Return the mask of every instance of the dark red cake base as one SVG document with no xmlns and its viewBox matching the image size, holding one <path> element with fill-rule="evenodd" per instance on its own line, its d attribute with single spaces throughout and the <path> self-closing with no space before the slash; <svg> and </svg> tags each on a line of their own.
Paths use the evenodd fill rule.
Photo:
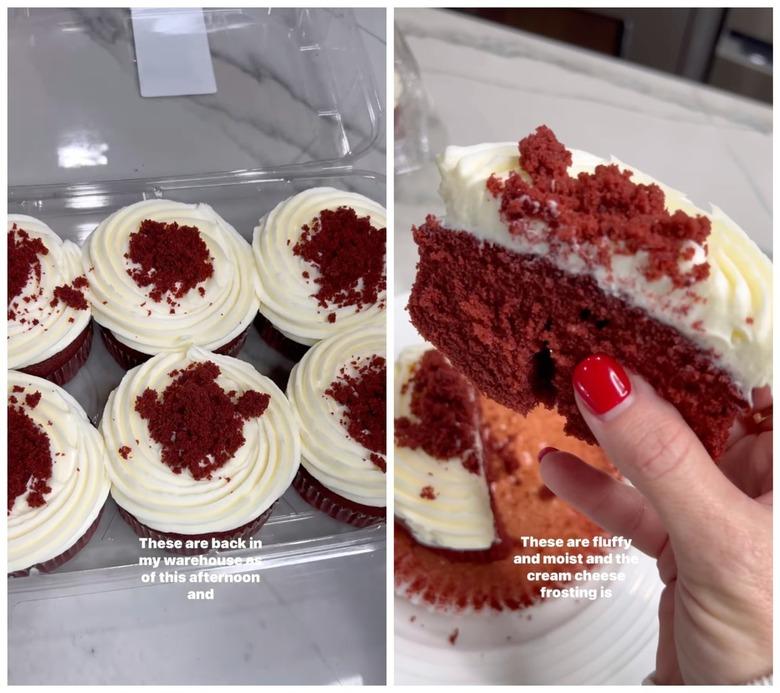
<svg viewBox="0 0 780 693">
<path fill-rule="evenodd" d="M 538 403 L 558 410 L 567 420 L 565 432 L 590 443 L 596 442 L 577 408 L 571 383 L 572 371 L 581 360 L 597 352 L 609 355 L 646 379 L 662 396 L 676 407 L 715 459 L 724 451 L 733 420 L 748 407 L 727 373 L 715 366 L 712 355 L 700 349 L 678 331 L 653 319 L 644 311 L 603 293 L 591 277 L 565 274 L 543 258 L 515 253 L 492 243 L 482 243 L 469 232 L 444 230 L 431 216 L 424 225 L 414 230 L 420 258 L 409 304 L 410 318 L 422 336 L 444 353 L 458 370 L 471 379 L 486 396 L 525 415 Z"/>
<path fill-rule="evenodd" d="M 140 352 L 129 347 L 120 342 L 108 328 L 100 327 L 101 336 L 107 350 L 118 364 L 127 370 L 131 369 L 150 359 L 152 355 Z M 223 355 L 235 357 L 242 349 L 247 339 L 248 327 L 231 341 L 212 351 Z"/>
<path fill-rule="evenodd" d="M 258 313 L 254 321 L 255 326 L 262 339 L 277 352 L 296 363 L 301 360 L 310 347 L 307 345 L 301 344 L 287 337 L 276 329 L 266 317 Z"/>
<path fill-rule="evenodd" d="M 23 373 L 43 378 L 62 386 L 73 378 L 87 360 L 92 347 L 93 328 L 91 319 L 84 329 L 71 344 L 61 351 L 49 358 L 36 364 L 20 369 Z"/>
<path fill-rule="evenodd" d="M 36 569 L 42 572 L 51 572 L 58 568 L 77 555 L 89 542 L 95 533 L 99 524 L 103 510 L 102 508 L 95 520 L 81 538 L 67 550 L 61 554 L 53 558 L 25 569 L 8 574 L 12 577 L 21 577 L 29 575 L 32 569 Z"/>
<path fill-rule="evenodd" d="M 301 465 L 292 485 L 303 499 L 317 509 L 340 521 L 359 527 L 364 527 L 382 522 L 386 519 L 386 508 L 363 505 L 349 500 L 335 493 L 323 485 Z"/>
<path fill-rule="evenodd" d="M 122 517 L 139 537 L 161 540 L 169 539 L 185 541 L 190 540 L 199 540 L 216 538 L 221 540 L 230 539 L 248 539 L 258 532 L 270 516 L 273 510 L 273 505 L 261 515 L 253 520 L 235 529 L 221 532 L 188 535 L 170 532 L 163 532 L 155 530 L 140 522 L 135 516 L 118 506 L 119 512 Z M 167 550 L 171 554 L 192 556 L 207 553 L 212 549 L 188 548 Z"/>
</svg>

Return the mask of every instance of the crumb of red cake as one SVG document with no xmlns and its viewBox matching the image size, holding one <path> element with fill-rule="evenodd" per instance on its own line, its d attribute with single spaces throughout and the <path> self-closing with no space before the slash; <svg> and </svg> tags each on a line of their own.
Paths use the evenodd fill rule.
<svg viewBox="0 0 780 693">
<path fill-rule="evenodd" d="M 468 232 L 445 229 L 431 216 L 415 233 L 420 260 L 409 304 L 409 314 L 422 337 L 440 349 L 456 369 L 494 400 L 523 414 L 539 404 L 556 408 L 567 419 L 566 432 L 583 440 L 595 442 L 576 405 L 570 379 L 578 362 L 595 353 L 605 353 L 650 382 L 661 396 L 677 408 L 716 460 L 724 449 L 733 420 L 748 406 L 727 373 L 716 365 L 711 352 L 703 350 L 672 327 L 651 318 L 648 313 L 600 290 L 593 277 L 564 273 L 546 258 L 516 253 L 491 243 L 483 243 Z"/>
<path fill-rule="evenodd" d="M 456 628 L 449 634 L 448 639 L 449 643 L 454 646 L 458 638 L 459 634 L 459 630 L 460 629 Z"/>
<path fill-rule="evenodd" d="M 26 395 L 25 402 L 29 409 L 34 409 L 38 405 L 40 401 L 42 396 L 40 392 L 33 392 Z"/>
<path fill-rule="evenodd" d="M 72 283 L 58 286 L 54 290 L 54 297 L 50 303 L 50 307 L 55 307 L 61 301 L 71 308 L 78 310 L 85 310 L 90 307 L 82 291 L 84 289 L 89 286 L 88 282 L 84 276 L 79 276 Z"/>
<path fill-rule="evenodd" d="M 162 446 L 161 461 L 178 474 L 187 468 L 195 480 L 211 479 L 213 471 L 225 465 L 245 442 L 243 431 L 245 421 L 263 415 L 270 401 L 269 394 L 247 391 L 235 401 L 215 382 L 220 373 L 219 366 L 211 361 L 192 364 L 179 372 L 161 394 L 149 387 L 136 399 L 135 410 L 147 423 L 151 438 Z"/>
<path fill-rule="evenodd" d="M 130 234 L 128 251 L 125 256 L 130 262 L 138 266 L 126 271 L 141 288 L 152 286 L 149 296 L 154 302 L 160 302 L 167 293 L 168 304 L 172 302 L 171 296 L 181 298 L 200 283 L 214 276 L 214 266 L 208 248 L 196 226 L 180 226 L 175 222 L 165 223 L 147 219 L 142 221 L 138 231 Z"/>
<path fill-rule="evenodd" d="M 132 452 L 132 448 L 126 445 L 124 445 L 118 449 L 118 452 L 121 457 L 126 460 L 128 459 L 131 452 Z"/>
<path fill-rule="evenodd" d="M 435 350 L 430 350 L 424 353 L 409 381 L 403 385 L 402 392 L 411 384 L 412 390 L 410 409 L 416 420 L 406 417 L 395 418 L 394 434 L 397 446 L 413 449 L 420 448 L 430 456 L 440 460 L 460 458 L 464 467 L 475 475 L 480 473 L 479 457 L 476 447 L 476 403 L 472 394 L 473 389 L 463 376 L 450 365 L 442 354 Z"/>
<path fill-rule="evenodd" d="M 665 209 L 665 196 L 659 185 L 633 183 L 631 170 L 621 171 L 616 164 L 597 165 L 593 173 L 581 173 L 574 178 L 566 172 L 572 161 L 571 155 L 547 126 L 540 126 L 537 130 L 519 142 L 520 164 L 531 181 L 521 173 L 512 170 L 504 182 L 492 175 L 486 185 L 493 196 L 500 199 L 500 213 L 511 234 L 537 242 L 539 233 L 531 222 L 540 221 L 545 223 L 544 237 L 553 255 L 562 248 L 579 253 L 584 260 L 610 268 L 612 255 L 633 255 L 640 251 L 647 252 L 647 262 L 641 271 L 650 282 L 668 276 L 675 287 L 689 286 L 706 278 L 710 271 L 706 261 L 683 271 L 680 261 L 690 261 L 694 256 L 693 243 L 704 245 L 710 232 L 710 220 L 703 215 L 691 216 L 680 210 L 671 213 Z"/>
<path fill-rule="evenodd" d="M 414 615 L 412 615 L 409 620 L 413 623 L 414 622 L 416 621 L 416 616 Z"/>
<path fill-rule="evenodd" d="M 53 470 L 52 456 L 49 436 L 27 414 L 22 406 L 10 404 L 7 411 L 8 421 L 8 510 L 9 514 L 17 498 L 27 492 L 26 502 L 31 507 L 42 507 L 45 503 L 45 495 L 53 491 L 49 485 Z"/>
<path fill-rule="evenodd" d="M 20 228 L 14 223 L 7 235 L 8 295 L 8 305 L 21 294 L 29 279 L 33 275 L 38 282 L 41 278 L 41 265 L 38 256 L 48 254 L 48 249 L 40 238 L 31 238 L 28 232 Z"/>
<path fill-rule="evenodd" d="M 319 215 L 308 224 L 303 226 L 301 236 L 293 248 L 293 253 L 316 267 L 319 275 L 312 280 L 320 287 L 314 295 L 321 307 L 336 306 L 340 307 L 353 306 L 359 311 L 366 306 L 377 304 L 380 293 L 386 289 L 385 255 L 386 251 L 386 228 L 377 228 L 372 225 L 369 216 L 358 217 L 354 209 L 345 206 L 334 210 L 322 210 Z M 336 322 L 336 313 L 330 313 L 327 318 L 330 323 Z"/>
<path fill-rule="evenodd" d="M 325 391 L 325 395 L 330 397 L 345 408 L 340 422 L 351 438 L 370 451 L 369 460 L 383 472 L 386 472 L 386 462 L 384 456 L 386 452 L 386 359 L 378 355 L 374 355 L 368 358 L 352 362 L 341 368 L 338 376 Z"/>
<path fill-rule="evenodd" d="M 420 493 L 420 497 L 430 500 L 434 500 L 438 496 L 433 486 L 427 485 L 421 489 Z"/>
</svg>

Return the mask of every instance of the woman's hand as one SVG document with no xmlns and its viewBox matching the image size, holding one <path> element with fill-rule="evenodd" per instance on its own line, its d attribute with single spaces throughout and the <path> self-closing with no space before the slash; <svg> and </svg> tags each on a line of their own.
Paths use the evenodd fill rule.
<svg viewBox="0 0 780 693">
<path fill-rule="evenodd" d="M 591 356 L 578 365 L 574 375 L 574 387 L 580 411 L 611 462 L 632 482 L 633 487 L 618 481 L 565 452 L 542 450 L 541 471 L 546 486 L 608 531 L 630 538 L 639 549 L 655 558 L 664 587 L 659 606 L 660 629 L 655 678 L 658 684 L 746 683 L 772 672 L 772 437 L 771 400 L 767 390 L 754 393 L 757 412 L 734 428 L 725 454 L 717 465 L 673 406 L 659 398 L 651 386 L 635 374 L 627 374 L 617 362 L 606 356 Z"/>
</svg>

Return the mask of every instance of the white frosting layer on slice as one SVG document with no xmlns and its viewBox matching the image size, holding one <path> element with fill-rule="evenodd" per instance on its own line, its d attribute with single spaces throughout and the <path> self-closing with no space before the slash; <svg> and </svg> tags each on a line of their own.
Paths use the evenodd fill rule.
<svg viewBox="0 0 780 693">
<path fill-rule="evenodd" d="M 729 373 L 746 399 L 750 402 L 752 389 L 772 384 L 772 263 L 739 226 L 715 206 L 709 213 L 698 209 L 682 194 L 614 159 L 605 161 L 585 152 L 571 150 L 573 161 L 568 173 L 592 172 L 598 164 L 612 163 L 635 172 L 632 180 L 639 183 L 656 183 L 664 190 L 668 211 L 680 209 L 691 215 L 709 216 L 712 228 L 706 247 L 696 245 L 692 265 L 707 261 L 710 266 L 709 277 L 687 289 L 674 289 L 668 277 L 648 282 L 642 271 L 648 257 L 642 252 L 630 256 L 613 254 L 612 272 L 601 266 L 589 268 L 578 253 L 550 254 L 543 223 L 539 222 L 537 243 L 511 234 L 499 213 L 500 202 L 486 188 L 486 181 L 492 173 L 504 179 L 511 171 L 521 172 L 517 143 L 490 143 L 467 147 L 448 147 L 438 162 L 441 176 L 440 192 L 446 207 L 446 226 L 453 230 L 467 230 L 482 240 L 498 244 L 520 253 L 543 256 L 563 271 L 573 274 L 590 274 L 604 292 L 645 310 L 651 317 L 678 330 L 701 348 L 714 351 L 719 366 Z M 685 292 L 693 290 L 704 301 L 692 302 Z M 686 314 L 680 310 L 681 306 L 690 306 Z"/>
<path fill-rule="evenodd" d="M 84 268 L 90 283 L 89 295 L 96 321 L 113 332 L 118 340 L 132 349 L 148 354 L 178 351 L 191 344 L 213 351 L 231 341 L 247 328 L 257 312 L 257 287 L 250 246 L 237 231 L 206 204 L 189 204 L 166 200 L 146 200 L 118 210 L 102 222 L 89 237 L 84 248 Z M 137 266 L 126 258 L 130 235 L 138 231 L 142 222 L 147 219 L 163 223 L 177 222 L 181 226 L 195 226 L 210 252 L 214 269 L 213 275 L 178 299 L 174 315 L 165 299 L 155 303 L 148 295 L 154 287 L 140 287 L 127 272 Z M 197 288 L 203 288 L 203 296 Z"/>
<path fill-rule="evenodd" d="M 346 408 L 324 393 L 340 375 L 343 367 L 349 375 L 356 375 L 356 369 L 350 362 L 357 360 L 359 366 L 375 355 L 385 357 L 385 333 L 383 328 L 376 326 L 355 329 L 323 340 L 312 347 L 292 370 L 287 387 L 287 393 L 300 425 L 303 451 L 302 464 L 309 473 L 325 486 L 339 495 L 360 504 L 376 507 L 384 507 L 386 503 L 386 474 L 370 460 L 371 451 L 350 437 L 341 422 Z"/>
<path fill-rule="evenodd" d="M 280 203 L 262 219 L 254 230 L 253 249 L 259 276 L 260 311 L 282 334 L 299 343 L 310 345 L 329 336 L 363 325 L 384 325 L 385 317 L 384 305 L 386 292 L 380 292 L 378 303 L 358 310 L 355 306 L 320 306 L 315 296 L 319 287 L 313 280 L 319 276 L 317 268 L 292 252 L 301 236 L 303 225 L 309 225 L 324 210 L 335 210 L 343 206 L 352 208 L 359 218 L 369 216 L 372 227 L 386 228 L 386 211 L 380 204 L 362 195 L 327 187 L 320 187 L 303 191 Z M 328 322 L 329 313 L 335 313 L 336 322 Z M 310 275 L 308 280 L 303 277 L 304 271 Z"/>
<path fill-rule="evenodd" d="M 118 504 L 144 524 L 158 531 L 191 534 L 218 532 L 235 529 L 255 519 L 268 509 L 289 487 L 297 471 L 300 459 L 300 434 L 290 403 L 275 384 L 244 361 L 192 347 L 186 351 L 161 354 L 127 372 L 120 384 L 109 396 L 100 425 L 106 445 L 112 496 Z M 244 443 L 227 463 L 213 472 L 211 479 L 195 480 L 188 470 L 178 474 L 161 461 L 161 446 L 150 437 L 147 423 L 135 410 L 136 399 L 149 387 L 160 393 L 174 380 L 170 373 L 204 360 L 218 364 L 221 373 L 215 382 L 227 392 L 234 390 L 238 393 L 253 390 L 270 395 L 270 402 L 262 416 L 246 420 L 243 427 Z M 131 448 L 126 460 L 118 451 L 125 446 Z"/>
<path fill-rule="evenodd" d="M 9 233 L 14 224 L 34 238 L 40 238 L 49 251 L 46 255 L 38 255 L 41 267 L 40 283 L 32 274 L 21 294 L 8 304 L 9 315 L 13 312 L 15 318 L 7 320 L 8 336 L 8 368 L 23 368 L 42 362 L 58 353 L 70 345 L 87 326 L 91 318 L 91 309 L 77 310 L 60 301 L 52 308 L 55 287 L 71 284 L 75 278 L 83 274 L 80 247 L 69 241 L 62 241 L 50 227 L 41 221 L 27 215 L 8 215 Z"/>
<path fill-rule="evenodd" d="M 421 449 L 412 449 L 394 445 L 394 488 L 395 514 L 408 528 L 419 543 L 434 547 L 461 550 L 488 550 L 496 539 L 494 520 L 484 471 L 474 474 L 465 468 L 460 458 L 445 460 L 436 459 Z M 415 418 L 411 413 L 412 387 L 405 388 L 424 353 L 433 347 L 419 345 L 404 349 L 397 360 L 395 368 L 395 418 L 404 417 Z M 428 486 L 433 487 L 435 499 L 422 498 L 421 491 Z M 475 444 L 481 451 L 481 440 L 476 433 Z"/>
<path fill-rule="evenodd" d="M 16 498 L 8 517 L 8 572 L 25 569 L 58 556 L 72 547 L 87 531 L 97 518 L 109 493 L 109 480 L 105 465 L 106 453 L 102 438 L 74 398 L 60 387 L 46 380 L 11 370 L 8 374 L 8 393 L 18 399 L 25 412 L 49 438 L 52 457 L 52 476 L 48 483 L 52 491 L 44 495 L 45 505 L 32 508 L 27 501 L 29 490 Z M 33 409 L 24 404 L 25 396 L 38 392 L 42 397 Z M 13 392 L 14 387 L 22 387 L 24 392 Z"/>
</svg>

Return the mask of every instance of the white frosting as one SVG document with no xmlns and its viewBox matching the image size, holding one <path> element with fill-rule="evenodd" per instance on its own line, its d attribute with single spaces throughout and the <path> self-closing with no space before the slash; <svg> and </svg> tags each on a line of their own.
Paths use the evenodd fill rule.
<svg viewBox="0 0 780 693">
<path fill-rule="evenodd" d="M 412 449 L 394 445 L 394 513 L 406 525 L 417 541 L 428 546 L 460 550 L 488 550 L 497 539 L 487 483 L 482 470 L 476 475 L 464 467 L 461 459 L 439 460 L 429 455 L 421 449 Z M 394 416 L 415 419 L 411 412 L 412 387 L 402 389 L 410 379 L 423 354 L 433 347 L 424 344 L 403 349 L 396 363 Z M 423 498 L 420 491 L 430 485 L 436 494 L 434 499 Z M 481 449 L 481 441 L 477 432 L 474 443 Z"/>
<path fill-rule="evenodd" d="M 441 177 L 440 193 L 446 206 L 446 225 L 455 230 L 466 229 L 482 240 L 498 244 L 521 253 L 545 256 L 560 269 L 572 274 L 590 273 L 605 293 L 619 297 L 645 310 L 651 317 L 678 330 L 701 348 L 714 350 L 719 366 L 728 372 L 744 396 L 750 401 L 752 389 L 772 384 L 772 263 L 738 225 L 715 206 L 709 213 L 695 207 L 683 194 L 660 183 L 613 158 L 605 161 L 585 152 L 572 150 L 573 163 L 568 173 L 592 172 L 598 164 L 615 163 L 621 168 L 634 171 L 633 181 L 641 183 L 657 183 L 665 192 L 667 209 L 707 216 L 711 221 L 712 229 L 705 247 L 694 244 L 695 254 L 687 267 L 707 261 L 710 266 L 709 277 L 687 289 L 674 289 L 668 277 L 648 282 L 642 271 L 648 257 L 643 251 L 632 256 L 613 254 L 611 271 L 600 265 L 594 269 L 587 266 L 578 247 L 577 252 L 548 254 L 544 224 L 539 221 L 537 241 L 509 234 L 506 223 L 499 216 L 499 201 L 485 187 L 491 172 L 504 179 L 512 171 L 521 172 L 517 143 L 490 143 L 466 147 L 449 147 L 438 161 Z M 679 310 L 681 306 L 691 304 L 686 292 L 691 290 L 704 300 L 693 303 L 686 315 Z"/>
<path fill-rule="evenodd" d="M 260 374 L 247 362 L 192 347 L 186 351 L 164 353 L 127 372 L 120 384 L 109 396 L 100 425 L 106 445 L 112 496 L 117 503 L 144 524 L 158 531 L 188 534 L 219 532 L 235 529 L 255 519 L 268 509 L 289 487 L 297 471 L 300 458 L 300 438 L 299 429 L 288 400 L 270 379 Z M 187 469 L 178 474 L 161 461 L 161 446 L 150 437 L 147 423 L 135 410 L 136 398 L 149 387 L 160 393 L 174 380 L 169 373 L 203 361 L 213 361 L 222 371 L 216 381 L 225 391 L 243 392 L 253 390 L 270 395 L 270 402 L 262 416 L 246 420 L 243 427 L 244 443 L 227 463 L 213 472 L 211 479 L 195 480 Z M 131 449 L 126 460 L 118 451 L 125 446 Z"/>
<path fill-rule="evenodd" d="M 302 226 L 310 224 L 324 210 L 335 210 L 343 206 L 353 208 L 359 218 L 368 216 L 372 225 L 377 228 L 386 228 L 386 211 L 380 204 L 362 195 L 327 187 L 307 189 L 283 201 L 259 221 L 259 225 L 254 230 L 253 249 L 259 276 L 260 312 L 283 334 L 296 342 L 309 345 L 327 337 L 356 327 L 372 324 L 385 324 L 385 290 L 380 293 L 376 304 L 358 309 L 354 306 L 320 306 L 315 297 L 319 286 L 313 281 L 319 274 L 317 268 L 292 252 L 302 233 Z M 336 321 L 331 323 L 327 320 L 329 313 L 335 313 Z M 308 280 L 302 276 L 305 271 L 310 275 Z"/>
<path fill-rule="evenodd" d="M 102 222 L 89 237 L 84 248 L 84 268 L 90 283 L 89 295 L 96 321 L 110 330 L 119 341 L 133 349 L 148 354 L 177 351 L 191 344 L 213 351 L 231 341 L 247 328 L 257 312 L 257 287 L 250 247 L 237 231 L 206 204 L 189 204 L 166 200 L 145 200 L 120 209 Z M 127 272 L 137 266 L 126 258 L 130 235 L 138 231 L 145 219 L 196 227 L 209 250 L 214 268 L 214 275 L 197 286 L 204 289 L 203 296 L 196 287 L 177 300 L 174 315 L 165 299 L 155 302 L 148 296 L 153 287 L 140 287 Z"/>
<path fill-rule="evenodd" d="M 8 393 L 18 398 L 26 413 L 49 437 L 52 460 L 52 476 L 48 483 L 52 490 L 44 496 L 45 504 L 39 507 L 32 507 L 26 502 L 30 491 L 16 498 L 8 517 L 8 572 L 22 570 L 56 557 L 68 550 L 84 535 L 97 518 L 108 495 L 110 485 L 105 465 L 106 453 L 102 438 L 74 398 L 60 387 L 46 380 L 12 370 L 8 374 Z M 23 403 L 25 396 L 36 392 L 42 394 L 39 403 L 32 409 Z M 15 386 L 25 388 L 23 393 L 12 392 Z"/>
<path fill-rule="evenodd" d="M 60 301 L 53 308 L 51 304 L 56 287 L 72 283 L 75 278 L 83 274 L 80 247 L 69 241 L 62 241 L 50 227 L 41 221 L 27 215 L 8 215 L 8 231 L 15 223 L 17 228 L 25 230 L 33 238 L 40 238 L 48 249 L 48 254 L 38 256 L 41 268 L 40 283 L 32 273 L 22 293 L 8 305 L 8 310 L 15 312 L 15 318 L 7 320 L 8 338 L 8 368 L 24 368 L 44 361 L 69 346 L 87 326 L 91 317 L 91 310 L 77 310 Z"/>
<path fill-rule="evenodd" d="M 341 496 L 360 504 L 383 508 L 386 503 L 386 476 L 370 459 L 371 451 L 350 437 L 341 422 L 346 408 L 324 393 L 340 375 L 343 367 L 347 374 L 355 375 L 356 369 L 350 362 L 357 360 L 359 366 L 374 355 L 385 357 L 385 330 L 378 325 L 352 330 L 321 341 L 311 348 L 293 369 L 288 382 L 287 393 L 300 424 L 303 451 L 302 464 L 309 473 L 325 486 Z"/>
</svg>

